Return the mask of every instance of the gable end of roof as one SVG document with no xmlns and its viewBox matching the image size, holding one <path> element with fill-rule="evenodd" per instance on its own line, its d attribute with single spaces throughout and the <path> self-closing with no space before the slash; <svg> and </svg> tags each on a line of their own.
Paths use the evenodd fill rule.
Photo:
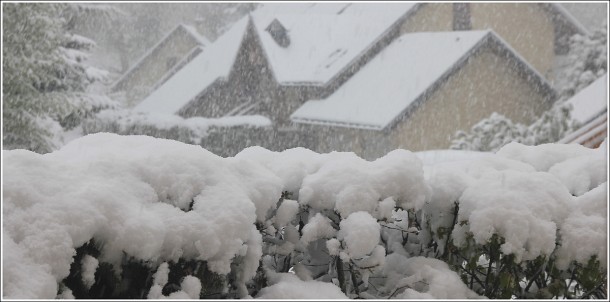
<svg viewBox="0 0 610 302">
<path fill-rule="evenodd" d="M 543 76 L 539 73 L 521 56 L 517 53 L 496 34 L 492 30 L 488 30 L 484 37 L 468 51 L 449 69 L 442 75 L 423 92 L 406 108 L 381 130 L 385 132 L 389 132 L 401 122 L 407 118 L 433 93 L 452 75 L 462 67 L 477 53 L 489 47 L 494 51 L 505 55 L 511 60 L 515 61 L 520 72 L 527 77 L 528 82 L 532 81 L 544 90 L 540 92 L 549 95 L 551 101 L 555 101 L 558 96 L 550 84 L 545 80 Z"/>
<path fill-rule="evenodd" d="M 115 90 L 122 82 L 128 79 L 131 75 L 146 59 L 148 57 L 159 50 L 163 46 L 164 46 L 172 35 L 179 31 L 183 31 L 197 43 L 201 46 L 205 46 L 209 45 L 209 41 L 202 36 L 195 33 L 193 29 L 183 24 L 178 24 L 164 36 L 154 45 L 147 51 L 118 79 L 111 85 L 111 90 Z"/>
</svg>

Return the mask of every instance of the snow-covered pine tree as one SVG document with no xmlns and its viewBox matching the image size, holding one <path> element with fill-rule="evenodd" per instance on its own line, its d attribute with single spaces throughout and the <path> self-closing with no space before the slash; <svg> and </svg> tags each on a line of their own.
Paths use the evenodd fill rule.
<svg viewBox="0 0 610 302">
<path fill-rule="evenodd" d="M 53 150 L 57 142 L 57 133 L 62 131 L 60 124 L 69 127 L 73 127 L 78 115 L 91 108 L 92 97 L 85 95 L 86 89 L 91 82 L 99 78 L 100 73 L 88 67 L 84 62 L 87 56 L 87 51 L 95 45 L 93 41 L 69 32 L 71 17 L 81 7 L 75 4 L 55 3 L 8 3 L 3 5 L 3 149 L 22 148 L 44 153 Z"/>
<path fill-rule="evenodd" d="M 66 111 L 67 104 L 62 96 L 63 92 L 84 87 L 69 87 L 67 71 L 72 71 L 61 58 L 60 48 L 63 38 L 61 34 L 62 21 L 57 17 L 60 13 L 60 5 L 21 3 L 3 4 L 3 108 L 3 149 L 23 148 L 41 152 L 52 150 L 51 133 L 41 125 L 41 118 L 49 115 Z"/>
</svg>

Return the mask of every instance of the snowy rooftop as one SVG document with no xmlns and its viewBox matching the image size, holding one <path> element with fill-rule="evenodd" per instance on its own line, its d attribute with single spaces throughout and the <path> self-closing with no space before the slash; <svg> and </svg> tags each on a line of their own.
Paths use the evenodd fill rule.
<svg viewBox="0 0 610 302">
<path fill-rule="evenodd" d="M 608 78 L 606 73 L 605 75 L 601 77 L 575 95 L 566 102 L 573 105 L 572 118 L 583 124 L 587 123 L 607 110 L 607 105 L 608 97 L 607 88 Z"/>
<path fill-rule="evenodd" d="M 200 44 L 206 46 L 210 44 L 211 42 L 204 36 L 199 33 L 195 27 L 188 25 L 184 24 L 180 24 L 177 26 L 181 27 L 197 40 Z"/>
<path fill-rule="evenodd" d="M 589 30 L 571 13 L 561 4 L 557 3 L 550 3 L 550 7 L 560 16 L 564 18 L 576 28 L 580 33 L 585 34 L 590 34 Z"/>
<path fill-rule="evenodd" d="M 276 79 L 283 84 L 304 83 L 318 85 L 323 85 L 345 68 L 380 37 L 416 4 L 410 3 L 386 4 L 381 6 L 370 3 L 353 4 L 339 3 L 322 4 L 308 3 L 273 4 L 269 3 L 254 12 L 251 16 Z M 173 114 L 187 104 L 216 80 L 228 76 L 233 64 L 249 18 L 244 17 L 196 58 L 134 108 L 135 111 Z M 266 29 L 276 18 L 286 30 L 291 43 L 285 48 L 277 44 Z"/>
<path fill-rule="evenodd" d="M 403 35 L 381 52 L 341 87 L 325 100 L 309 100 L 291 116 L 294 122 L 321 124 L 380 130 L 388 126 L 399 114 L 403 112 L 435 82 L 450 70 L 472 49 L 488 35 L 490 31 L 466 31 L 464 32 L 450 32 L 416 33 Z M 384 106 L 379 106 L 382 101 Z"/>
<path fill-rule="evenodd" d="M 164 84 L 152 93 L 134 108 L 134 111 L 171 114 L 174 114 L 214 82 L 216 79 L 228 77 L 234 61 L 236 57 L 241 40 L 248 22 L 248 18 L 244 17 L 239 21 L 226 33 L 220 37 L 203 52 L 196 57 L 179 71 Z"/>
<path fill-rule="evenodd" d="M 306 3 L 294 4 L 266 4 L 251 14 L 258 34 L 277 81 L 283 84 L 296 84 L 323 85 L 335 76 L 344 68 L 372 45 L 402 17 L 416 5 L 412 3 L 387 3 L 383 5 L 372 3 Z M 275 19 L 285 28 L 290 44 L 286 47 L 280 46 L 266 29 Z"/>
<path fill-rule="evenodd" d="M 188 33 L 190 35 L 202 46 L 208 46 L 211 42 L 206 38 L 199 34 L 195 28 L 184 24 L 179 24 L 170 31 L 145 53 L 134 63 L 130 67 L 113 85 L 114 86 L 121 82 L 139 66 L 141 65 L 143 61 L 147 58 L 157 49 L 166 42 L 168 38 L 174 34 L 177 31 L 181 29 Z"/>
</svg>

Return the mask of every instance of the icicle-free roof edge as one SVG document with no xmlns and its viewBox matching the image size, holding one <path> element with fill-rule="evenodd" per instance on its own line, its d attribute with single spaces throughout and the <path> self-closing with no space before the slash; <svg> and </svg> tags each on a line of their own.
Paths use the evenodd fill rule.
<svg viewBox="0 0 610 302">
<path fill-rule="evenodd" d="M 194 38 L 198 42 L 203 46 L 206 46 L 210 44 L 208 39 L 198 34 L 194 35 L 193 28 L 189 29 L 187 25 L 180 23 L 167 33 L 154 45 L 147 50 L 143 55 L 138 58 L 135 63 L 130 66 L 127 71 L 122 74 L 122 76 L 109 86 L 113 88 L 123 81 L 137 68 L 155 51 L 164 44 L 171 35 L 178 30 L 182 28 Z"/>
<path fill-rule="evenodd" d="M 356 125 L 355 128 L 364 128 L 378 130 L 385 130 L 391 128 L 421 102 L 425 101 L 425 96 L 431 93 L 437 89 L 441 81 L 463 65 L 473 53 L 485 45 L 491 45 L 495 43 L 500 46 L 500 51 L 507 51 L 515 61 L 521 62 L 518 67 L 525 70 L 527 74 L 531 75 L 553 94 L 554 90 L 546 80 L 526 61 L 491 30 L 482 31 L 446 32 L 422 33 L 412 33 L 403 35 L 387 47 L 368 63 L 356 74 L 324 100 L 311 100 L 306 102 L 291 115 L 291 120 L 296 123 L 320 124 L 329 125 L 333 124 L 337 126 Z M 373 63 L 382 66 L 390 63 L 382 63 L 378 57 L 383 56 L 391 56 L 390 52 L 394 53 L 399 50 L 387 50 L 393 47 L 402 49 L 406 47 L 412 51 L 420 52 L 415 46 L 399 42 L 400 38 L 420 40 L 426 36 L 439 37 L 445 36 L 446 41 L 456 38 L 472 39 L 478 37 L 476 41 L 467 42 L 470 46 L 466 49 L 461 50 L 461 55 L 452 59 L 448 66 L 441 72 L 440 68 L 435 68 L 438 75 L 427 84 L 417 84 L 422 87 L 415 89 L 410 89 L 410 101 L 395 101 L 394 107 L 396 111 L 391 113 L 385 111 L 386 119 L 380 115 L 375 118 L 367 118 L 370 122 L 359 121 L 357 116 L 364 114 L 371 115 L 370 110 L 355 108 L 357 104 L 344 101 L 338 102 L 343 98 L 357 98 L 363 96 L 345 91 L 351 89 L 360 89 L 363 85 L 350 84 L 351 81 L 361 81 L 367 76 L 361 73 L 370 73 L 367 69 L 383 68 L 367 66 Z M 349 114 L 338 109 L 340 103 L 350 104 L 351 108 L 359 112 L 356 116 L 350 115 L 349 121 L 339 117 Z M 375 89 L 389 93 L 400 88 L 392 86 L 394 89 L 376 87 Z M 373 102 L 373 99 L 388 99 L 392 96 L 380 96 L 372 97 L 368 102 Z M 378 70 L 375 74 L 392 73 L 391 71 Z M 333 110 L 322 109 L 329 106 L 331 101 Z M 386 81 L 378 85 L 392 85 Z M 379 107 L 369 104 L 368 108 Z M 401 45 L 391 46 L 396 43 L 401 43 Z M 321 116 L 319 112 L 327 112 Z M 412 94 L 417 90 L 418 94 Z M 399 92 L 393 95 L 403 94 Z M 418 78 L 417 82 L 423 81 Z M 403 90 L 408 88 L 402 86 Z"/>
<path fill-rule="evenodd" d="M 198 55 L 147 97 L 134 108 L 135 111 L 153 112 L 171 114 L 175 114 L 190 103 L 215 82 L 219 80 L 226 80 L 230 73 L 234 64 L 246 30 L 247 22 L 246 16 L 235 23 L 227 32 L 212 43 L 203 52 Z"/>
</svg>

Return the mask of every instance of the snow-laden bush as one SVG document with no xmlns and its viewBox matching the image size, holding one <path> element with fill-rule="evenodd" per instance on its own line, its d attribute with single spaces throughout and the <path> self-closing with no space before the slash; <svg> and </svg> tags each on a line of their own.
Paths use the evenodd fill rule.
<svg viewBox="0 0 610 302">
<path fill-rule="evenodd" d="M 217 118 L 192 117 L 187 119 L 174 115 L 139 112 L 118 108 L 103 110 L 91 117 L 82 121 L 82 129 L 83 135 L 102 132 L 109 132 L 124 135 L 144 135 L 175 140 L 186 143 L 193 144 L 200 144 L 203 138 L 207 137 L 212 132 L 222 131 L 222 129 L 234 127 L 251 128 L 262 128 L 271 126 L 271 121 L 265 117 L 259 115 L 247 116 L 237 116 Z"/>
<path fill-rule="evenodd" d="M 497 151 L 508 143 L 515 142 L 521 143 L 527 145 L 537 145 L 557 142 L 568 134 L 580 127 L 577 122 L 572 119 L 571 114 L 571 105 L 564 102 L 559 102 L 554 104 L 552 108 L 545 112 L 532 123 L 528 126 L 520 123 L 516 123 L 504 116 L 495 112 L 488 118 L 482 120 L 473 126 L 468 132 L 462 131 L 457 131 L 451 143 L 450 149 L 458 150 L 489 151 L 493 152 Z"/>
<path fill-rule="evenodd" d="M 533 147 L 512 143 L 493 154 L 423 165 L 416 154 L 398 149 L 374 161 L 366 161 L 350 153 L 320 154 L 301 148 L 276 153 L 256 146 L 244 150 L 235 157 L 221 158 L 197 146 L 143 136 L 123 136 L 99 133 L 74 140 L 60 150 L 43 155 L 23 150 L 4 151 L 3 234 L 3 298 L 178 298 L 260 298 L 300 299 L 390 298 L 419 299 L 606 297 L 606 175 L 599 167 L 606 167 L 606 144 L 595 150 L 580 146 L 547 144 Z"/>
<path fill-rule="evenodd" d="M 576 94 L 576 93 L 589 85 L 597 79 L 607 73 L 607 21 L 605 21 L 589 35 L 576 34 L 570 38 L 569 48 L 569 52 L 564 63 L 566 67 L 559 72 L 557 81 L 561 99 L 566 99 Z"/>
</svg>

